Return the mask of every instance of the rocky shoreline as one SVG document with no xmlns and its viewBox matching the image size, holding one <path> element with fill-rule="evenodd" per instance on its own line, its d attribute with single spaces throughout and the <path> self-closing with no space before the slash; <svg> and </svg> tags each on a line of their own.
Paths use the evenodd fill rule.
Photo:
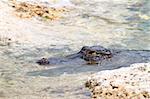
<svg viewBox="0 0 150 99">
<path fill-rule="evenodd" d="M 149 98 L 149 91 L 147 91 L 149 83 L 149 69 L 144 68 L 149 68 L 150 56 L 149 35 L 141 26 L 145 20 L 148 22 L 149 16 L 145 14 L 139 14 L 136 10 L 142 7 L 145 7 L 143 1 L 119 0 L 52 0 L 55 3 L 48 3 L 50 0 L 0 0 L 0 87 L 0 99 L 42 99 L 85 99 L 96 98 L 109 97 L 113 96 L 117 98 L 128 96 L 129 97 L 135 96 L 143 98 Z M 102 60 L 102 64 L 88 64 L 83 60 L 93 61 L 97 55 L 94 53 L 90 55 L 84 54 L 85 57 L 72 59 L 78 55 L 76 54 L 68 60 L 67 58 L 63 59 L 66 56 L 74 53 L 78 53 L 83 46 L 95 46 L 100 45 L 106 48 L 115 49 L 119 51 L 119 53 L 111 55 L 106 49 L 103 54 L 100 50 L 100 56 L 98 60 Z M 35 62 L 43 57 L 49 58 L 48 65 L 44 66 L 37 65 Z M 109 92 L 106 91 L 100 92 L 102 86 L 98 84 L 102 76 L 106 85 L 107 83 L 106 90 L 109 89 Z M 59 7 L 60 5 L 67 6 L 68 8 L 56 10 L 51 8 L 55 7 Z M 118 79 L 123 79 L 122 82 L 115 86 L 116 82 L 114 81 L 121 81 Z M 18 2 L 14 7 L 10 1 Z M 20 16 L 20 15 L 30 15 L 26 18 Z M 132 91 L 128 90 L 127 86 L 131 87 Z M 119 95 L 122 91 L 124 92 L 123 96 Z M 124 84 L 127 81 L 131 78 L 132 80 Z M 110 84 L 111 80 L 115 83 Z M 135 5 L 137 9 L 133 9 Z M 19 16 L 15 16 L 17 12 Z M 137 75 L 129 75 L 132 73 Z M 84 85 L 87 80 L 86 87 Z M 136 94 L 134 89 L 138 91 Z M 144 90 L 137 90 L 141 88 Z M 27 2 L 25 3 L 19 3 L 21 2 Z M 48 5 L 54 5 L 49 7 Z M 135 64 L 130 67 L 131 64 Z M 116 93 L 119 93 L 118 97 Z M 45 18 L 45 13 L 46 15 L 46 21 Z M 91 60 L 87 59 L 91 58 Z M 93 77 L 89 76 L 93 75 Z"/>
<path fill-rule="evenodd" d="M 103 71 L 102 71 L 91 76 L 85 84 L 86 87 L 89 88 L 92 94 L 92 99 L 149 99 L 150 97 L 150 63 L 138 63 L 130 65 L 130 67 L 122 68 L 114 70 L 108 71 L 109 70 Z"/>
</svg>

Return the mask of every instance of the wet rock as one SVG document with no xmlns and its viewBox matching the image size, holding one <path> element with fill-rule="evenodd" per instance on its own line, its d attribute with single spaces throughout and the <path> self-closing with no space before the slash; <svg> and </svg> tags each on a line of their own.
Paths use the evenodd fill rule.
<svg viewBox="0 0 150 99">
<path fill-rule="evenodd" d="M 89 88 L 92 94 L 92 99 L 150 99 L 150 72 L 149 74 L 150 68 L 150 63 L 136 63 L 138 64 L 134 64 L 129 67 L 123 68 L 118 69 L 114 70 L 103 71 L 96 74 L 92 75 L 89 79 L 85 84 L 86 87 Z"/>
<path fill-rule="evenodd" d="M 56 20 L 61 18 L 61 15 L 59 15 L 63 12 L 69 11 L 67 9 L 63 7 L 61 8 L 48 7 L 41 5 L 37 4 L 33 4 L 24 2 L 15 2 L 17 1 L 13 2 L 12 7 L 13 8 L 15 8 L 15 15 L 21 18 L 31 18 L 35 16 L 36 16 L 47 19 L 52 20 Z"/>
</svg>

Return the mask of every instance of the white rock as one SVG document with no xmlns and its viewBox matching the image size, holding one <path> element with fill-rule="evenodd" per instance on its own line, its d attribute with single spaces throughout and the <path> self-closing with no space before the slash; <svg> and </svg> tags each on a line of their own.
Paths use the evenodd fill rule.
<svg viewBox="0 0 150 99">
<path fill-rule="evenodd" d="M 119 99 L 121 98 L 126 99 L 134 97 L 136 99 L 144 99 L 142 98 L 149 99 L 150 97 L 150 63 L 136 63 L 138 64 L 134 64 L 129 67 L 126 67 L 114 70 L 108 70 L 100 72 L 96 74 L 92 75 L 92 77 L 89 77 L 88 81 L 86 83 L 86 87 L 87 87 L 91 90 L 93 99 L 94 98 L 95 99 L 103 98 L 102 99 L 107 97 L 109 99 Z"/>
</svg>

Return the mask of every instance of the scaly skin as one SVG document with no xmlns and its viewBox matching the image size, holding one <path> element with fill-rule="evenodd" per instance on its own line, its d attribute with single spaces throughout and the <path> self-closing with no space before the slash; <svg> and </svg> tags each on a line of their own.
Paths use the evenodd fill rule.
<svg viewBox="0 0 150 99">
<path fill-rule="evenodd" d="M 111 58 L 113 56 L 111 51 L 101 46 L 94 46 L 88 47 L 90 46 L 86 46 L 82 48 L 80 52 L 82 57 L 81 58 L 85 60 L 87 63 L 88 64 L 96 64 L 101 63 L 102 60 Z"/>
<path fill-rule="evenodd" d="M 113 56 L 112 52 L 108 49 L 105 48 L 101 46 L 90 46 L 92 47 L 88 46 L 84 46 L 78 53 L 72 54 L 65 57 L 59 58 L 52 58 L 46 59 L 48 58 L 42 58 L 42 59 L 37 61 L 38 64 L 41 65 L 56 64 L 63 62 L 71 61 L 72 60 L 78 58 L 84 59 L 87 63 L 88 64 L 97 64 L 102 62 L 100 61 L 104 61 L 103 60 L 111 58 Z"/>
</svg>

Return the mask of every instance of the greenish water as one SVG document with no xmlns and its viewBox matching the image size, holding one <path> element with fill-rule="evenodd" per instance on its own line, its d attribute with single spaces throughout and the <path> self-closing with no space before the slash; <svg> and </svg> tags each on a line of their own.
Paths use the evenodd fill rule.
<svg viewBox="0 0 150 99">
<path fill-rule="evenodd" d="M 149 20 L 150 14 L 150 1 L 148 0 L 144 0 L 139 3 L 137 3 L 133 5 L 129 8 L 130 13 L 131 13 L 133 14 L 129 17 L 127 19 L 129 23 L 129 25 L 131 28 L 131 39 L 128 39 L 124 42 L 129 45 L 129 47 L 144 49 L 150 49 L 150 18 Z"/>
<path fill-rule="evenodd" d="M 2 35 L 2 39 L 0 36 L 0 86 L 4 86 L 0 88 L 0 98 L 11 99 L 15 97 L 14 99 L 19 99 L 31 97 L 31 99 L 40 99 L 44 97 L 47 99 L 90 99 L 90 96 L 88 92 L 84 87 L 84 83 L 91 73 L 95 73 L 98 71 L 115 69 L 124 66 L 128 66 L 133 63 L 144 62 L 149 62 L 150 58 L 150 51 L 142 52 L 131 52 L 125 52 L 113 58 L 112 57 L 112 61 L 106 61 L 100 66 L 89 66 L 85 65 L 83 60 L 78 60 L 74 61 L 58 66 L 50 66 L 52 65 L 46 67 L 37 65 L 35 62 L 43 57 L 60 56 L 71 54 L 76 52 L 80 50 L 82 46 L 89 45 L 87 46 L 100 45 L 105 47 L 112 48 L 121 49 L 150 50 L 150 1 L 148 0 L 91 0 L 70 0 L 76 6 L 69 11 L 62 15 L 65 17 L 57 21 L 48 21 L 34 20 L 26 20 L 15 18 L 10 15 L 11 10 L 5 8 L 4 4 L 0 0 L 0 3 L 3 9 L 0 12 L 0 22 L 4 24 L 0 24 L 0 34 Z M 12 42 L 7 38 L 11 38 L 17 40 Z M 10 10 L 5 13 L 4 15 L 5 10 Z"/>
<path fill-rule="evenodd" d="M 134 0 L 118 1 L 111 2 L 109 1 L 102 0 L 100 1 L 97 0 L 93 1 L 89 1 L 75 2 L 74 0 L 76 7 L 77 5 L 77 9 L 72 11 L 71 12 L 62 22 L 63 25 L 70 27 L 77 27 L 78 30 L 74 30 L 71 32 L 76 34 L 76 38 L 81 39 L 83 41 L 79 44 L 74 43 L 81 46 L 86 45 L 101 45 L 106 46 L 112 48 L 135 49 L 139 50 L 144 49 L 149 50 L 150 48 L 150 31 L 149 33 L 150 27 L 150 1 L 148 0 L 138 0 L 132 1 Z M 71 29 L 72 28 L 68 28 L 68 30 Z M 69 31 L 64 30 L 67 32 Z"/>
</svg>

